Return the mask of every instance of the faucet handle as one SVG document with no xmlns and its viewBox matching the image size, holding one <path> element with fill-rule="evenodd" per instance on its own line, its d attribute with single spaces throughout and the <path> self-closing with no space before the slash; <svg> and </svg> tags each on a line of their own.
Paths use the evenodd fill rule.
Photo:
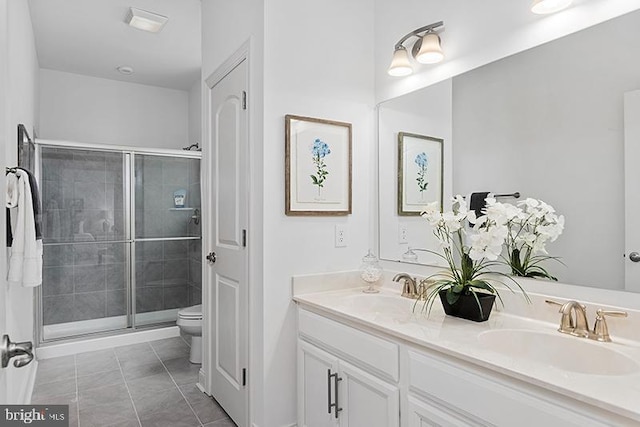
<svg viewBox="0 0 640 427">
<path fill-rule="evenodd" d="M 553 300 L 547 299 L 546 298 L 545 303 L 546 303 L 550 305 L 555 305 L 561 307 L 565 304 Z"/>
<path fill-rule="evenodd" d="M 594 339 L 603 342 L 610 342 L 611 340 L 608 329 L 605 316 L 618 317 L 627 317 L 629 313 L 622 311 L 609 311 L 598 309 L 596 312 L 596 318 L 593 329 Z"/>
</svg>

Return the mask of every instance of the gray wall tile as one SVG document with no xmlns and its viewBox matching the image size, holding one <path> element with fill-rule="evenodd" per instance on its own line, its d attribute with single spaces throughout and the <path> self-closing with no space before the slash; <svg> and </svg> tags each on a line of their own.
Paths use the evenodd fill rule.
<svg viewBox="0 0 640 427">
<path fill-rule="evenodd" d="M 170 284 L 172 279 L 178 279 L 186 284 L 188 280 L 188 268 L 189 266 L 187 260 L 166 260 L 163 264 L 164 278 L 165 282 L 169 281 Z"/>
<path fill-rule="evenodd" d="M 73 295 L 63 295 L 61 296 L 55 296 L 43 297 L 43 324 L 48 325 L 73 321 L 73 303 L 74 299 Z"/>
<path fill-rule="evenodd" d="M 146 287 L 144 288 L 136 288 L 136 311 L 139 313 L 162 310 L 163 308 L 163 287 Z"/>
<path fill-rule="evenodd" d="M 189 241 L 164 241 L 164 259 L 179 259 L 184 260 L 187 258 L 189 249 Z"/>
<path fill-rule="evenodd" d="M 101 264 L 102 265 L 90 265 L 74 266 L 74 285 L 76 293 L 83 292 L 87 292 L 102 291 L 106 290 L 106 274 L 105 265 Z"/>
<path fill-rule="evenodd" d="M 172 286 L 163 288 L 164 294 L 164 309 L 168 309 L 179 308 L 187 307 L 189 303 L 189 286 L 185 285 L 180 286 Z"/>
<path fill-rule="evenodd" d="M 74 292 L 73 270 L 73 266 L 64 266 L 60 267 L 47 267 L 43 268 L 43 281 L 42 290 L 44 296 L 60 295 L 65 294 L 70 294 Z"/>
<path fill-rule="evenodd" d="M 106 286 L 108 290 L 117 290 L 126 288 L 126 284 L 128 273 L 126 270 L 126 267 L 124 263 L 118 263 L 114 264 L 106 265 Z"/>
<path fill-rule="evenodd" d="M 102 291 L 103 292 L 95 292 L 76 294 L 74 296 L 74 301 L 73 320 L 75 321 L 102 318 L 106 317 L 106 292 Z"/>
<path fill-rule="evenodd" d="M 107 304 L 106 313 L 108 317 L 126 315 L 126 295 L 124 290 L 119 291 L 107 291 L 107 299 L 106 306 Z"/>
</svg>

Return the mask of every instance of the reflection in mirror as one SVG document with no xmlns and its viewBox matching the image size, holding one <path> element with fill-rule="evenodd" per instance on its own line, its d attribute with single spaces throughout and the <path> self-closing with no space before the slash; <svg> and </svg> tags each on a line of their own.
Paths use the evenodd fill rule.
<svg viewBox="0 0 640 427">
<path fill-rule="evenodd" d="M 412 132 L 445 139 L 444 183 L 445 210 L 452 194 L 488 191 L 497 193 L 519 191 L 523 196 L 543 199 L 567 217 L 564 235 L 548 246 L 549 254 L 561 257 L 565 265 L 548 265 L 560 282 L 615 289 L 635 290 L 630 261 L 625 258 L 625 239 L 630 243 L 635 236 L 625 233 L 625 206 L 631 206 L 630 200 L 625 200 L 625 174 L 633 173 L 632 168 L 624 169 L 625 154 L 633 143 L 640 145 L 640 138 L 634 138 L 630 125 L 640 122 L 640 97 L 631 93 L 640 90 L 640 33 L 640 12 L 637 11 L 476 69 L 449 80 L 384 103 L 379 106 L 380 194 L 380 254 L 382 259 L 402 261 L 402 254 L 410 247 L 435 248 L 429 228 L 420 218 L 398 217 L 395 203 L 397 132 Z M 419 264 L 437 264 L 437 259 L 417 251 Z"/>
</svg>

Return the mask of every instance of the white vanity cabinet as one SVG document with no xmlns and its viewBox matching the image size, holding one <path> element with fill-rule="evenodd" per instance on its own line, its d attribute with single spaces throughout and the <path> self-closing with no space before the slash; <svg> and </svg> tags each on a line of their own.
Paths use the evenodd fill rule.
<svg viewBox="0 0 640 427">
<path fill-rule="evenodd" d="M 344 427 L 511 426 L 525 427 L 556 426 L 594 427 L 599 426 L 638 426 L 638 422 L 553 391 L 429 348 L 421 347 L 359 324 L 344 320 L 338 321 L 299 307 L 298 370 L 298 427 Z M 328 406 L 336 402 L 340 410 L 336 419 L 335 408 Z"/>
<path fill-rule="evenodd" d="M 391 358 L 397 366 L 398 358 L 398 350 L 397 345 L 361 332 L 305 311 L 299 311 L 300 337 L 298 341 L 298 427 L 399 427 L 400 414 L 399 409 L 400 394 L 397 384 L 398 369 L 392 369 L 385 372 L 369 365 L 384 354 Z M 360 355 L 362 359 L 353 358 L 354 353 Z M 338 347 L 345 342 L 350 343 L 342 348 Z M 384 368 L 388 368 L 392 365 L 387 363 Z"/>
</svg>

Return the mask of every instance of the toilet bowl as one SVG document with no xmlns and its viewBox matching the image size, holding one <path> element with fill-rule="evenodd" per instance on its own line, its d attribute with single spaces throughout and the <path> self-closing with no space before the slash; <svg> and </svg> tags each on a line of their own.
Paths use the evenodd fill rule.
<svg viewBox="0 0 640 427">
<path fill-rule="evenodd" d="M 202 326 L 203 320 L 202 305 L 195 305 L 195 306 L 184 308 L 178 312 L 177 325 L 185 335 L 189 335 L 191 339 L 190 362 L 196 364 L 202 364 Z"/>
</svg>

